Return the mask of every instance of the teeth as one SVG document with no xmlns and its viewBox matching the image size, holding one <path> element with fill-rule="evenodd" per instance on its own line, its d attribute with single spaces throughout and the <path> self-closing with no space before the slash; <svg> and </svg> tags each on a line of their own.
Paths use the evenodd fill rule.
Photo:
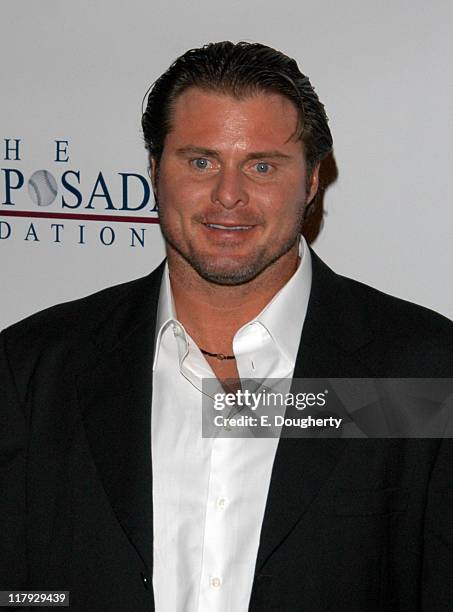
<svg viewBox="0 0 453 612">
<path fill-rule="evenodd" d="M 253 226 L 225 226 L 218 224 L 205 224 L 209 227 L 225 230 L 242 230 L 249 229 Z"/>
</svg>

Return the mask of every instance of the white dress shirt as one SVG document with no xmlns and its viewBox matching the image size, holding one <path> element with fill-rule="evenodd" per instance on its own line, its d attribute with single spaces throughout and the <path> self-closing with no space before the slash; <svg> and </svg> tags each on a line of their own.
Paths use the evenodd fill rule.
<svg viewBox="0 0 453 612">
<path fill-rule="evenodd" d="M 198 347 L 176 319 L 167 266 L 163 276 L 159 301 L 153 371 L 152 432 L 153 508 L 154 550 L 153 584 L 156 612 L 247 612 L 249 604 L 261 529 L 278 438 L 223 437 L 201 438 L 202 407 L 201 379 L 216 377 Z M 292 378 L 311 287 L 311 259 L 309 250 L 302 236 L 299 251 L 301 259 L 296 272 L 257 317 L 239 329 L 233 338 L 233 349 L 240 378 Z"/>
</svg>

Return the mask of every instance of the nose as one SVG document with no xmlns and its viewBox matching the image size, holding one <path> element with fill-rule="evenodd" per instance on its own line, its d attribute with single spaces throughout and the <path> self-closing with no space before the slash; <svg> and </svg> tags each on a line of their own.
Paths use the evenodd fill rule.
<svg viewBox="0 0 453 612">
<path fill-rule="evenodd" d="M 242 206 L 248 204 L 248 194 L 245 188 L 244 179 L 240 171 L 232 168 L 223 168 L 215 178 L 215 183 L 212 190 L 211 199 L 214 204 L 219 204 L 226 209 L 232 209 L 238 206 Z"/>
</svg>

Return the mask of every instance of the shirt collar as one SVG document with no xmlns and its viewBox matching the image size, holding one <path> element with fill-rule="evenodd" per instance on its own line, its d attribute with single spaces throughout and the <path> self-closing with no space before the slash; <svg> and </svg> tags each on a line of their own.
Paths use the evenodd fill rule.
<svg viewBox="0 0 453 612">
<path fill-rule="evenodd" d="M 168 262 L 166 261 L 161 283 L 158 307 L 156 323 L 155 347 L 153 365 L 153 370 L 156 368 L 161 340 L 163 334 L 167 328 L 175 323 L 181 324 L 177 321 L 169 276 Z"/>
<path fill-rule="evenodd" d="M 240 332 L 244 330 L 251 325 L 259 325 L 267 331 L 278 348 L 290 363 L 295 364 L 302 330 L 307 310 L 312 281 L 312 267 L 310 251 L 304 237 L 301 235 L 299 243 L 299 252 L 300 262 L 296 271 L 290 279 L 255 318 L 240 328 L 234 338 L 240 337 Z M 161 337 L 167 327 L 176 323 L 182 329 L 182 325 L 177 321 L 169 276 L 168 263 L 166 263 L 162 279 L 157 315 L 155 349 L 153 368 L 156 367 Z"/>
<path fill-rule="evenodd" d="M 302 235 L 299 244 L 299 251 L 300 263 L 295 273 L 257 316 L 254 320 L 244 326 L 256 322 L 260 323 L 267 331 L 288 360 L 294 365 L 296 360 L 301 334 L 307 311 L 312 281 L 312 273 L 311 254 L 305 239 Z"/>
</svg>

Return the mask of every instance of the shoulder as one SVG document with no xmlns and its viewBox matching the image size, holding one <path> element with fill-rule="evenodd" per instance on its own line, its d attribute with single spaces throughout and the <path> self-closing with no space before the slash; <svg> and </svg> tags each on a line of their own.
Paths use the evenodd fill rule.
<svg viewBox="0 0 453 612">
<path fill-rule="evenodd" d="M 25 337 L 30 341 L 44 341 L 63 336 L 68 337 L 83 335 L 90 335 L 118 304 L 126 299 L 128 295 L 139 285 L 144 282 L 146 277 L 138 279 L 103 289 L 85 297 L 53 306 L 36 313 L 9 327 L 2 332 L 8 339 L 19 341 Z"/>
<path fill-rule="evenodd" d="M 384 333 L 389 330 L 400 335 L 416 335 L 420 339 L 430 340 L 453 346 L 453 322 L 446 317 L 432 310 L 420 305 L 395 297 L 355 280 L 340 276 L 341 281 L 347 285 L 351 293 L 356 299 L 361 301 L 366 310 L 370 324 L 376 333 Z"/>
<path fill-rule="evenodd" d="M 357 281 L 344 277 L 339 277 L 356 303 L 360 304 L 373 338 L 370 348 L 374 363 L 379 363 L 379 371 L 385 371 L 391 376 L 394 371 L 404 376 L 449 377 L 453 375 L 453 322 L 446 317 L 430 309 L 387 294 Z"/>
<path fill-rule="evenodd" d="M 427 308 L 387 294 L 363 283 L 335 273 L 312 251 L 313 277 L 311 299 L 313 316 L 333 340 L 349 353 L 354 352 L 359 357 L 363 372 L 368 372 L 375 376 L 406 377 L 450 377 L 453 372 L 453 321 Z"/>
<path fill-rule="evenodd" d="M 110 330 L 111 335 L 133 323 L 143 311 L 152 310 L 157 305 L 163 264 L 147 276 L 107 288 L 85 297 L 51 307 L 32 315 L 2 331 L 0 335 L 2 346 L 13 370 L 24 372 L 25 379 L 44 362 L 47 369 L 53 364 L 56 369 L 61 369 L 62 364 L 70 362 L 71 367 L 78 368 L 94 352 L 96 340 L 101 331 Z"/>
</svg>

